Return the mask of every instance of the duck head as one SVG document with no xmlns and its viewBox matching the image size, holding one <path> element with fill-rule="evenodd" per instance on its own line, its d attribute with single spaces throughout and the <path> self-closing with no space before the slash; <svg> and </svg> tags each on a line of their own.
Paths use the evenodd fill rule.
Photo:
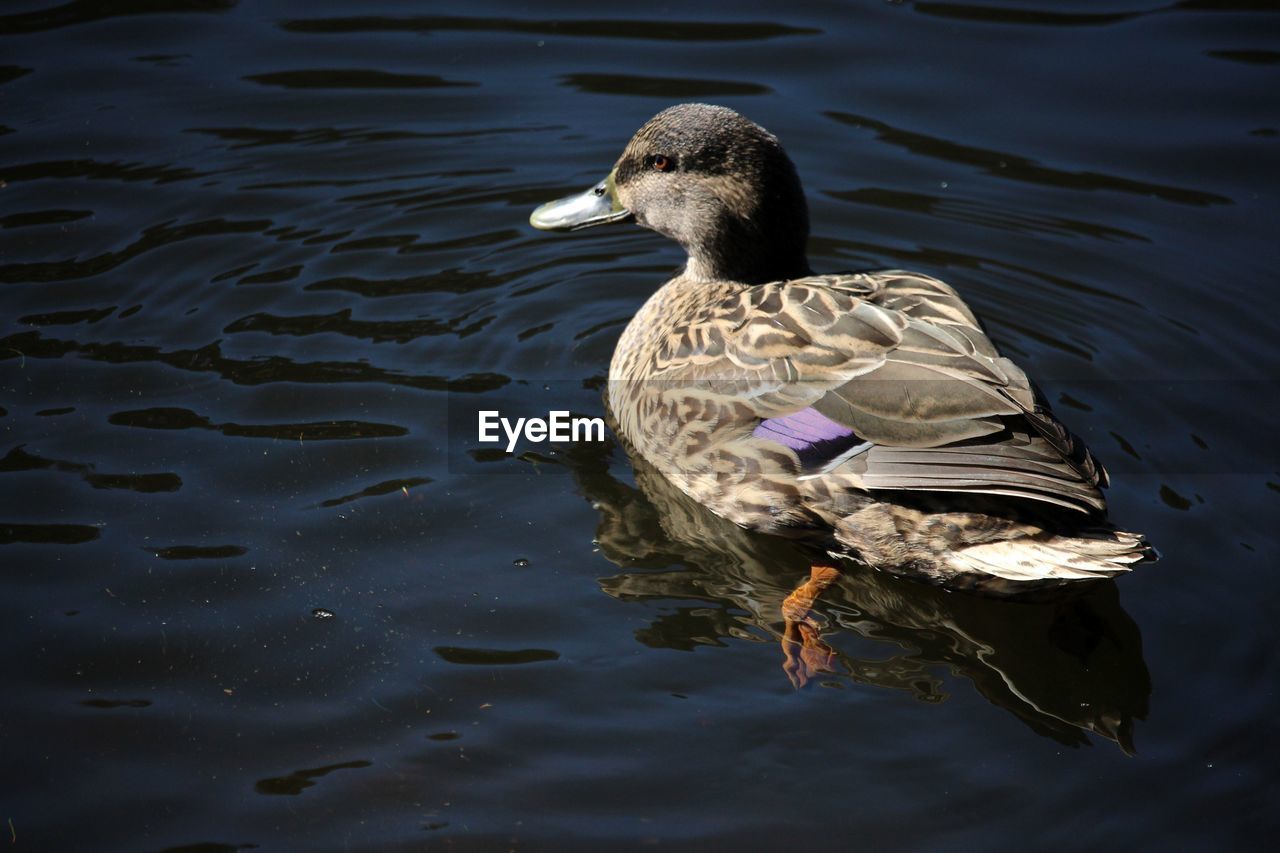
<svg viewBox="0 0 1280 853">
<path fill-rule="evenodd" d="M 531 213 L 530 224 L 542 230 L 570 231 L 609 223 L 633 221 L 679 242 L 689 256 L 685 277 L 703 280 L 723 280 L 754 283 L 799 277 L 809 273 L 805 250 L 809 230 L 805 197 L 794 166 L 774 135 L 728 108 L 701 104 L 682 104 L 665 109 L 641 127 L 623 151 L 607 178 L 586 192 L 544 204 Z"/>
</svg>

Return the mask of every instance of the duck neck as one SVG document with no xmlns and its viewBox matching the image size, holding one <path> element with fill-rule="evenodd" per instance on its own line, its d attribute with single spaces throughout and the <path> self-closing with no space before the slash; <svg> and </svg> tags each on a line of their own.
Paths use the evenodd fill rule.
<svg viewBox="0 0 1280 853">
<path fill-rule="evenodd" d="M 761 284 L 804 277 L 813 273 L 809 268 L 809 260 L 801 250 L 793 254 L 782 256 L 767 254 L 755 256 L 742 255 L 731 258 L 698 252 L 689 252 L 689 264 L 685 265 L 685 278 L 705 282 L 736 282 L 742 284 Z"/>
<path fill-rule="evenodd" d="M 704 281 L 726 281 L 754 284 L 798 278 L 811 274 L 806 252 L 809 229 L 807 207 L 799 181 L 788 161 L 786 170 L 779 170 L 783 177 L 774 181 L 778 186 L 766 186 L 751 204 L 727 205 L 709 228 L 684 245 L 689 257 L 685 273 L 686 277 Z"/>
</svg>

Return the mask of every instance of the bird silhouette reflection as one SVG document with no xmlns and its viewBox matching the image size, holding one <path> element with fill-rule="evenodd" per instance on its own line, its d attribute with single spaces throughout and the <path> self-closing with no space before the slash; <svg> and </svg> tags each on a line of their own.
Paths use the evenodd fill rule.
<svg viewBox="0 0 1280 853">
<path fill-rule="evenodd" d="M 617 446 L 610 442 L 574 445 L 557 458 L 571 468 L 578 486 L 600 515 L 596 538 L 601 552 L 622 571 L 599 580 L 604 592 L 621 600 L 675 600 L 689 603 L 660 614 L 635 636 L 648 647 L 690 650 L 700 645 L 727 645 L 726 640 L 774 638 L 781 644 L 782 669 L 797 688 L 818 680 L 840 679 L 908 692 L 923 702 L 945 701 L 944 672 L 964 677 L 989 701 L 1013 714 L 1039 734 L 1072 747 L 1089 742 L 1087 731 L 1109 740 L 1132 755 L 1134 721 L 1146 718 L 1151 688 L 1138 627 L 1121 606 L 1115 581 L 1106 580 L 1027 598 L 996 597 L 944 590 L 846 563 L 836 572 L 813 567 L 832 564 L 830 558 L 805 542 L 752 533 L 710 513 L 678 490 L 637 455 L 630 458 L 636 486 L 629 485 L 609 471 Z"/>
</svg>

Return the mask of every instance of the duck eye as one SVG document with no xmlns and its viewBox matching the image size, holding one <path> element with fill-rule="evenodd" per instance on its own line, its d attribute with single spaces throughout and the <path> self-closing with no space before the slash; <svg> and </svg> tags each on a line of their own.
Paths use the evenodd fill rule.
<svg viewBox="0 0 1280 853">
<path fill-rule="evenodd" d="M 658 171 L 665 172 L 672 170 L 675 164 L 673 160 L 663 155 L 654 155 L 652 162 L 653 168 Z"/>
</svg>

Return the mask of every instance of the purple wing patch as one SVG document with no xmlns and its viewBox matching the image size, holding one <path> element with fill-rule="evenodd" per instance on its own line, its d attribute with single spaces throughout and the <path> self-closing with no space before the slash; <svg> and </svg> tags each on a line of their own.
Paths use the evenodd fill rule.
<svg viewBox="0 0 1280 853">
<path fill-rule="evenodd" d="M 807 408 L 798 412 L 782 417 L 763 420 L 752 432 L 755 437 L 764 438 L 776 441 L 796 451 L 801 451 L 821 442 L 843 439 L 854 435 L 854 431 L 830 419 L 813 408 Z"/>
<path fill-rule="evenodd" d="M 795 451 L 799 457 L 803 469 L 810 471 L 824 466 L 866 443 L 851 429 L 830 419 L 812 407 L 785 416 L 763 420 L 753 429 L 753 436 L 777 442 Z"/>
</svg>

